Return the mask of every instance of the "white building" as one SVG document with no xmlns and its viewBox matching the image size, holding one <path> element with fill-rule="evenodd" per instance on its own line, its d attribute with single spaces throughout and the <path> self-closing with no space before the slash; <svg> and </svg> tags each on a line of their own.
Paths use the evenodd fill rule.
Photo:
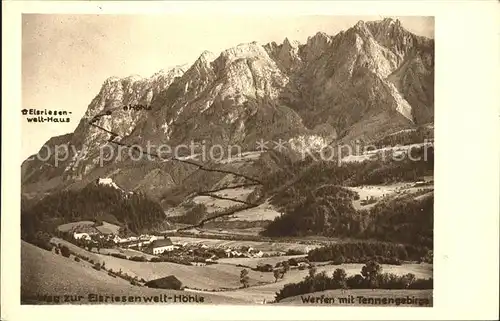
<svg viewBox="0 0 500 321">
<path fill-rule="evenodd" d="M 254 257 L 258 257 L 259 258 L 263 257 L 264 253 L 261 251 L 258 252 L 253 254 Z"/>
<path fill-rule="evenodd" d="M 155 241 L 151 242 L 150 246 L 154 255 L 161 254 L 164 252 L 169 252 L 173 250 L 175 248 L 173 244 L 169 238 L 164 238 L 166 239 L 153 240 Z"/>
<path fill-rule="evenodd" d="M 115 235 L 112 239 L 113 242 L 116 243 L 120 243 L 127 242 L 125 241 L 127 240 L 123 239 L 117 235 Z"/>
<path fill-rule="evenodd" d="M 91 240 L 91 238 L 89 234 L 87 233 L 83 233 L 85 232 L 79 233 L 75 232 L 73 235 L 74 239 L 78 239 Z"/>
</svg>

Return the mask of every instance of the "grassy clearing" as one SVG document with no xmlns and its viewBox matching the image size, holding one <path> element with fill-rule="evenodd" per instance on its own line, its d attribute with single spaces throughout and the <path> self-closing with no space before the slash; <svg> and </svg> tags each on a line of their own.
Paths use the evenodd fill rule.
<svg viewBox="0 0 500 321">
<path fill-rule="evenodd" d="M 208 213 L 211 213 L 228 209 L 230 207 L 237 205 L 241 205 L 240 202 L 224 199 L 220 199 L 208 196 L 197 196 L 192 199 L 194 203 L 205 205 Z M 246 201 L 249 195 L 253 192 L 254 188 L 252 187 L 240 187 L 236 188 L 229 188 L 212 193 L 214 195 L 221 197 L 233 199 L 241 201 Z"/>
<path fill-rule="evenodd" d="M 62 232 L 69 232 L 76 229 L 80 227 L 90 227 L 95 225 L 95 223 L 91 221 L 78 221 L 76 222 L 69 223 L 63 224 L 58 226 L 58 230 Z"/>
<path fill-rule="evenodd" d="M 262 204 L 254 208 L 252 208 L 238 212 L 228 218 L 231 221 L 239 221 L 237 220 L 246 221 L 271 221 L 282 214 L 272 205 L 267 201 Z"/>
<path fill-rule="evenodd" d="M 67 294 L 84 296 L 83 300 L 79 302 L 63 302 L 59 304 L 90 304 L 87 298 L 90 293 L 96 294 L 119 296 L 147 296 L 189 294 L 184 291 L 153 289 L 145 287 L 132 286 L 126 281 L 120 278 L 112 278 L 105 272 L 93 270 L 86 262 L 75 262 L 70 258 L 66 258 L 44 250 L 22 241 L 21 248 L 21 304 L 48 304 L 36 296 L 43 295 L 51 296 Z M 204 303 L 213 304 L 246 304 L 245 300 L 239 300 L 207 293 L 204 296 Z"/>
<path fill-rule="evenodd" d="M 245 236 L 259 236 L 261 231 L 265 229 L 263 227 L 239 228 L 237 222 L 235 223 L 235 227 L 230 228 L 226 228 L 216 227 L 225 223 L 221 223 L 218 221 L 214 221 L 214 228 L 208 227 L 201 230 L 212 235 L 231 235 L 236 236 L 240 235 Z"/>
<path fill-rule="evenodd" d="M 240 264 L 241 265 L 248 266 L 254 268 L 259 264 L 270 264 L 274 266 L 279 262 L 286 261 L 292 258 L 306 257 L 308 255 L 293 255 L 289 256 L 282 256 L 262 258 L 223 258 L 218 260 L 218 262 L 227 264 L 236 265 Z"/>
<path fill-rule="evenodd" d="M 418 278 L 429 278 L 433 276 L 433 264 L 422 263 L 420 264 L 414 264 L 392 265 L 381 264 L 383 271 L 389 273 L 393 273 L 397 275 L 403 275 L 409 273 L 413 273 Z M 336 268 L 342 268 L 346 271 L 347 275 L 353 275 L 359 273 L 364 265 L 365 264 L 343 264 L 341 265 L 332 265 L 318 266 L 317 271 L 320 272 L 325 271 L 328 275 L 332 275 Z"/>
<path fill-rule="evenodd" d="M 135 256 L 143 256 L 149 259 L 150 259 L 157 256 L 148 254 L 145 253 L 137 250 L 131 249 L 126 249 L 118 248 L 110 249 L 104 248 L 106 249 L 100 249 L 99 253 L 105 255 L 112 254 L 112 253 L 125 255 L 130 257 Z M 92 251 L 93 253 L 97 253 L 97 249 L 93 248 Z"/>
<path fill-rule="evenodd" d="M 310 273 L 306 270 L 294 270 L 289 271 L 285 274 L 284 278 L 279 281 L 259 286 L 255 286 L 244 289 L 240 289 L 232 291 L 219 292 L 217 294 L 233 298 L 249 300 L 257 304 L 262 304 L 264 299 L 268 302 L 274 301 L 276 292 L 283 288 L 285 284 L 292 283 L 296 283 L 301 281 Z M 428 278 L 432 276 L 432 265 L 426 264 L 409 264 L 400 266 L 382 265 L 384 272 L 394 273 L 398 275 L 402 275 L 408 273 L 414 273 L 417 277 Z M 345 269 L 348 276 L 350 275 L 359 273 L 363 265 L 364 264 L 346 264 L 337 266 L 332 265 L 318 266 L 317 269 L 317 273 L 324 271 L 330 276 L 336 268 L 341 268 Z M 377 293 L 384 290 L 378 290 L 374 292 Z M 373 294 L 372 290 L 366 290 Z M 361 291 L 367 291 L 365 290 L 358 290 Z"/>
<path fill-rule="evenodd" d="M 368 303 L 371 301 L 360 302 L 358 297 L 374 298 L 398 299 L 400 300 L 410 298 L 413 300 L 412 304 L 399 304 L 400 307 L 417 306 L 432 306 L 433 298 L 433 290 L 384 290 L 378 289 L 374 290 L 368 289 L 355 289 L 351 290 L 347 290 L 344 294 L 339 290 L 331 290 L 305 294 L 303 295 L 287 298 L 276 304 L 283 305 L 317 305 L 326 306 L 330 305 L 341 306 L 397 306 L 397 301 L 386 304 L 380 304 Z M 322 297 L 334 298 L 334 302 L 324 303 L 312 303 L 304 302 L 302 298 L 311 297 Z M 340 302 L 339 298 L 346 298 L 349 296 L 354 296 L 354 302 L 352 303 Z"/>
<path fill-rule="evenodd" d="M 253 187 L 240 187 L 236 188 L 230 188 L 226 189 L 213 193 L 214 194 L 221 197 L 225 197 L 239 200 L 244 201 L 246 201 L 249 195 L 253 192 L 255 188 Z"/>
<path fill-rule="evenodd" d="M 214 239 L 202 238 L 180 237 L 170 237 L 171 241 L 175 243 L 190 245 L 200 245 L 204 244 L 211 247 L 215 247 L 230 248 L 237 249 L 243 246 L 251 247 L 258 251 L 269 252 L 273 252 L 280 251 L 285 252 L 290 249 L 297 250 L 301 251 L 305 253 L 314 248 L 320 247 L 320 245 L 312 245 L 293 243 L 265 242 L 252 241 L 230 240 Z"/>
<path fill-rule="evenodd" d="M 120 228 L 120 226 L 103 221 L 103 224 L 99 226 L 96 226 L 96 229 L 103 234 L 118 234 L 118 232 Z"/>
<path fill-rule="evenodd" d="M 219 199 L 208 196 L 197 196 L 192 199 L 196 204 L 205 204 L 207 213 L 212 213 L 220 211 L 228 208 L 232 206 L 238 205 L 240 204 L 239 202 L 231 201 L 232 200 Z"/>
<path fill-rule="evenodd" d="M 399 275 L 403 275 L 409 273 L 413 273 L 418 278 L 427 278 L 432 277 L 432 265 L 428 264 L 406 264 L 401 266 L 389 265 L 381 265 L 383 269 L 383 272 L 392 273 Z M 341 268 L 345 270 L 347 275 L 348 276 L 360 273 L 361 270 L 364 264 L 353 264 L 330 265 L 317 266 L 317 273 L 325 272 L 330 277 L 337 268 Z M 308 270 L 290 270 L 283 279 L 274 284 L 276 285 L 275 289 L 277 291 L 283 287 L 286 283 L 296 283 L 301 281 L 309 274 Z"/>
<path fill-rule="evenodd" d="M 244 152 L 239 155 L 235 153 L 232 157 L 223 159 L 224 160 L 217 161 L 217 163 L 224 164 L 230 164 L 241 163 L 252 162 L 258 160 L 261 156 L 262 152 L 258 151 L 252 151 L 250 152 Z"/>
<path fill-rule="evenodd" d="M 382 185 L 367 185 L 355 187 L 346 187 L 346 188 L 358 193 L 361 199 L 353 201 L 353 204 L 356 210 L 364 209 L 368 209 L 374 206 L 378 202 L 384 199 L 387 199 L 395 197 L 399 195 L 415 193 L 422 189 L 434 189 L 432 184 L 422 187 L 414 187 L 414 183 L 394 183 L 396 184 Z M 367 199 L 373 197 L 377 201 L 374 203 L 365 205 L 361 205 L 361 201 Z M 427 193 L 430 195 L 432 192 Z"/>
</svg>

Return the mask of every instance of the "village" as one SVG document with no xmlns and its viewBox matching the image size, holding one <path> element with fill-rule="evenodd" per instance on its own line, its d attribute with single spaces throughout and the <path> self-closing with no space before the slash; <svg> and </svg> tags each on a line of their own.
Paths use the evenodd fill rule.
<svg viewBox="0 0 500 321">
<path fill-rule="evenodd" d="M 288 253 L 279 251 L 271 252 L 264 252 L 248 246 L 209 246 L 205 244 L 189 244 L 186 242 L 173 242 L 169 237 L 162 235 L 156 235 L 144 234 L 137 236 L 120 237 L 117 233 L 104 233 L 92 226 L 84 226 L 73 229 L 65 233 L 63 238 L 80 247 L 88 249 L 90 251 L 96 250 L 98 253 L 107 254 L 117 257 L 138 260 L 142 257 L 146 261 L 156 262 L 161 261 L 166 261 L 190 265 L 199 265 L 212 264 L 216 263 L 218 259 L 225 258 L 257 258 L 286 255 Z"/>
</svg>

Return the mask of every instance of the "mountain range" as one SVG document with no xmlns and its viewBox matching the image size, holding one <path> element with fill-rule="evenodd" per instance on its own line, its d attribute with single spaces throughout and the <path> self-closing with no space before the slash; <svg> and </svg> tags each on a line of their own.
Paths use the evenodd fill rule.
<svg viewBox="0 0 500 321">
<path fill-rule="evenodd" d="M 148 78 L 134 76 L 106 79 L 73 133 L 54 137 L 45 143 L 51 154 L 48 161 L 32 158 L 22 162 L 22 193 L 36 198 L 62 189 L 79 189 L 100 178 L 109 178 L 125 191 L 141 191 L 157 201 L 166 209 L 172 204 L 167 198 L 173 195 L 185 196 L 200 189 L 213 189 L 244 182 L 244 178 L 222 173 L 207 173 L 187 163 L 167 161 L 135 160 L 125 153 L 107 160 L 111 150 L 115 156 L 120 145 L 109 143 L 110 138 L 121 144 L 141 146 L 176 146 L 194 143 L 226 146 L 237 145 L 249 155 L 254 152 L 258 141 L 284 140 L 293 152 L 308 148 L 317 150 L 333 144 L 349 143 L 359 140 L 366 142 L 376 141 L 396 131 L 412 128 L 434 122 L 434 40 L 413 34 L 404 28 L 399 20 L 386 19 L 380 21 L 359 22 L 351 28 L 334 35 L 318 32 L 302 44 L 286 39 L 280 44 L 273 42 L 262 45 L 256 42 L 241 44 L 215 55 L 205 50 L 193 64 L 160 71 Z M 279 166 L 276 160 L 264 153 L 256 160 L 237 162 L 205 161 L 207 165 L 228 171 L 233 170 L 260 178 Z M 56 164 L 56 146 L 67 145 L 72 154 Z M 124 106 L 148 106 L 148 110 L 133 110 Z M 49 151 L 41 148 L 43 156 Z"/>
</svg>

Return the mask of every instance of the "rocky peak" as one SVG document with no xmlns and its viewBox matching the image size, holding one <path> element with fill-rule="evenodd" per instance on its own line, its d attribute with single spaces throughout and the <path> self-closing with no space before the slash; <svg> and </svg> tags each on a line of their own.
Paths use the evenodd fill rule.
<svg viewBox="0 0 500 321">
<path fill-rule="evenodd" d="M 239 59 L 256 58 L 269 59 L 268 54 L 264 48 L 255 42 L 249 43 L 243 43 L 236 46 L 223 51 L 220 56 L 216 59 L 214 63 L 216 63 L 219 68 L 230 65 L 234 61 Z"/>
<path fill-rule="evenodd" d="M 163 78 L 169 78 L 173 76 L 176 77 L 181 75 L 189 69 L 189 65 L 188 64 L 184 64 L 182 65 L 177 65 L 172 68 L 167 70 L 163 69 L 160 70 L 154 74 L 153 75 L 153 76 L 149 79 L 154 81 L 155 80 Z"/>
<path fill-rule="evenodd" d="M 304 48 L 304 55 L 306 61 L 310 61 L 316 59 L 320 56 L 326 51 L 328 51 L 331 46 L 332 42 L 332 38 L 323 32 L 318 32 L 313 36 L 308 38 L 306 44 Z"/>
<path fill-rule="evenodd" d="M 216 57 L 216 55 L 209 51 L 203 51 L 202 53 L 189 69 L 185 73 L 181 82 L 185 86 L 189 86 L 185 88 L 185 92 L 188 87 L 192 84 L 198 83 L 198 81 L 204 82 L 212 77 L 213 73 L 212 63 Z"/>
<path fill-rule="evenodd" d="M 206 50 L 202 52 L 202 53 L 197 60 L 197 62 L 204 63 L 202 64 L 207 65 L 214 61 L 217 57 L 215 54 L 209 51 Z"/>
<path fill-rule="evenodd" d="M 386 26 L 392 26 L 401 27 L 401 23 L 399 19 L 385 18 L 382 20 L 382 24 Z"/>
<path fill-rule="evenodd" d="M 308 37 L 307 41 L 307 45 L 310 46 L 314 46 L 315 44 L 319 45 L 332 43 L 331 42 L 331 37 L 325 33 L 323 32 L 317 32 L 314 36 L 310 37 Z"/>
<path fill-rule="evenodd" d="M 297 41 L 292 41 L 287 38 L 285 38 L 282 44 L 278 46 L 275 42 L 267 43 L 264 47 L 267 52 L 274 60 L 278 62 L 280 68 L 288 72 L 293 71 L 301 67 L 302 60 L 299 53 L 300 49 L 300 43 Z"/>
<path fill-rule="evenodd" d="M 351 29 L 356 32 L 356 34 L 360 36 L 362 39 L 366 41 L 368 38 L 372 37 L 372 35 L 367 25 L 364 21 L 361 20 Z"/>
<path fill-rule="evenodd" d="M 389 18 L 378 21 L 367 22 L 366 25 L 371 32 L 375 40 L 381 45 L 389 49 L 401 59 L 405 59 L 406 55 L 412 51 L 416 43 L 420 37 L 418 37 L 408 31 L 402 26 L 400 21 Z"/>
<path fill-rule="evenodd" d="M 284 40 L 282 49 L 287 50 L 298 49 L 298 48 L 300 44 L 297 40 L 296 42 L 295 40 L 290 41 L 287 36 Z"/>
</svg>

